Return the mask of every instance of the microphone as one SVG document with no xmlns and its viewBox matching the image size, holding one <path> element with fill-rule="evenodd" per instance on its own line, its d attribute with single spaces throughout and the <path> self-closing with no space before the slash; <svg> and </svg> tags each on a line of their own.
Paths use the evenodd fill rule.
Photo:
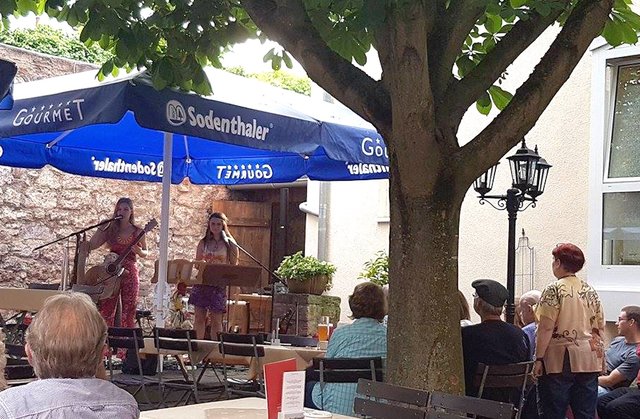
<svg viewBox="0 0 640 419">
<path fill-rule="evenodd" d="M 227 246 L 229 243 L 229 238 L 226 233 L 225 230 L 221 230 L 221 235 L 222 239 L 225 243 Z"/>
</svg>

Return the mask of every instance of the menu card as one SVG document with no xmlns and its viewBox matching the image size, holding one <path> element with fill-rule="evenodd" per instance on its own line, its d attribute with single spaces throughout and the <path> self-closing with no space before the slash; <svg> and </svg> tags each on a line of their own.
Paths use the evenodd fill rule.
<svg viewBox="0 0 640 419">
<path fill-rule="evenodd" d="M 305 391 L 305 371 L 295 371 L 291 372 L 284 372 L 283 377 L 282 397 L 281 408 L 282 416 L 287 419 L 292 418 L 303 418 L 304 401 Z"/>
<path fill-rule="evenodd" d="M 282 406 L 283 386 L 284 373 L 289 372 L 296 371 L 297 367 L 295 359 L 286 360 L 265 364 L 263 367 L 264 371 L 265 387 L 267 403 L 268 419 L 277 419 Z M 303 380 L 303 392 L 304 390 L 304 378 Z"/>
</svg>

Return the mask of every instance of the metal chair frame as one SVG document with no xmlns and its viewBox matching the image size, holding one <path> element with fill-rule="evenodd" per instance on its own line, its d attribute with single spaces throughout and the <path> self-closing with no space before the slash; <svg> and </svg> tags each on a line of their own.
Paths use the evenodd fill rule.
<svg viewBox="0 0 640 419">
<path fill-rule="evenodd" d="M 184 399 L 184 404 L 187 405 L 193 396 L 195 403 L 200 403 L 198 392 L 198 386 L 199 380 L 202 376 L 196 378 L 196 366 L 193 362 L 193 354 L 197 349 L 197 342 L 192 341 L 196 338 L 195 330 L 158 328 L 153 328 L 154 344 L 162 360 L 162 350 L 171 350 L 184 352 L 188 357 L 189 362 L 191 365 L 190 373 L 191 377 L 184 371 L 184 380 L 180 381 L 174 380 L 168 381 L 164 379 L 162 371 L 162 366 L 159 366 L 159 382 L 161 390 L 161 405 L 165 406 L 166 395 L 165 388 L 172 388 L 185 390 L 185 392 L 176 404 L 177 407 Z"/>
<path fill-rule="evenodd" d="M 356 383 L 362 378 L 374 381 L 383 381 L 383 363 L 381 357 L 365 357 L 361 358 L 313 358 L 313 370 L 307 373 L 311 373 L 311 381 L 315 381 L 314 373 L 317 371 L 319 375 L 318 380 L 320 384 L 321 394 L 321 402 L 320 409 L 324 409 L 324 389 L 327 383 Z"/>
<path fill-rule="evenodd" d="M 142 389 L 147 404 L 151 404 L 149 396 L 147 392 L 146 386 L 152 384 L 158 384 L 157 380 L 144 376 L 140 356 L 140 349 L 144 347 L 144 338 L 141 328 L 109 327 L 107 333 L 107 344 L 110 350 L 107 362 L 109 370 L 110 380 L 117 385 L 118 381 L 114 380 L 112 354 L 118 351 L 116 349 L 127 349 L 127 352 L 134 351 L 138 370 L 138 376 L 134 385 L 138 386 L 133 394 L 134 398 Z M 132 385 L 123 381 L 122 385 L 127 386 Z"/>
<path fill-rule="evenodd" d="M 358 415 L 369 418 L 380 419 L 424 419 L 426 415 L 426 410 L 430 397 L 430 393 L 426 391 L 393 385 L 364 379 L 359 379 L 354 404 L 354 412 Z"/>
<path fill-rule="evenodd" d="M 525 362 L 502 365 L 487 365 L 479 362 L 474 380 L 474 383 L 478 385 L 478 398 L 482 398 L 485 389 L 489 388 L 504 389 L 519 389 L 519 394 L 517 409 L 514 419 L 520 419 L 525 402 L 527 391 L 527 386 L 533 383 L 531 375 L 534 364 L 533 360 Z"/>
<path fill-rule="evenodd" d="M 433 392 L 428 405 L 426 419 L 448 419 L 471 418 L 481 417 L 489 419 L 512 419 L 515 413 L 515 408 L 512 404 L 466 396 L 453 395 L 439 392 Z"/>
<path fill-rule="evenodd" d="M 233 394 L 258 396 L 265 397 L 264 381 L 262 377 L 262 369 L 261 360 L 265 355 L 264 347 L 258 345 L 264 343 L 264 336 L 260 334 L 241 334 L 219 333 L 219 349 L 223 359 L 222 365 L 223 369 L 223 383 L 225 387 L 225 394 L 229 397 Z M 225 361 L 226 355 L 230 355 L 250 357 L 257 363 L 257 380 L 245 380 L 229 378 L 228 371 L 227 362 Z M 255 386 L 257 383 L 259 390 L 248 390 L 242 389 L 242 387 Z"/>
</svg>

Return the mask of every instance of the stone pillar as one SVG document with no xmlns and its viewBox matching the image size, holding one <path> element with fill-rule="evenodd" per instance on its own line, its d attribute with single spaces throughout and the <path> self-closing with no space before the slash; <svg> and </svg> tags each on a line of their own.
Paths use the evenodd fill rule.
<svg viewBox="0 0 640 419">
<path fill-rule="evenodd" d="M 276 294 L 274 304 L 273 328 L 275 329 L 275 323 L 277 318 L 282 322 L 286 314 L 291 310 L 292 313 L 287 334 L 296 334 L 296 304 L 297 302 L 298 325 L 298 335 L 303 336 L 312 336 L 316 334 L 317 325 L 320 321 L 322 316 L 329 316 L 331 323 L 336 326 L 340 318 L 340 298 L 335 296 L 321 295 L 285 293 L 287 294 Z"/>
</svg>

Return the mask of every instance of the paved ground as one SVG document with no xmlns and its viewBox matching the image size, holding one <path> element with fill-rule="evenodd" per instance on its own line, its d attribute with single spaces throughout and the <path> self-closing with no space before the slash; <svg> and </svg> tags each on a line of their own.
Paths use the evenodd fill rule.
<svg viewBox="0 0 640 419">
<path fill-rule="evenodd" d="M 159 388 L 157 384 L 158 376 L 147 376 L 148 385 L 146 385 L 147 393 L 150 403 L 147 400 L 143 391 L 139 391 L 135 396 L 139 404 L 141 411 L 174 406 L 179 402 L 182 406 L 185 400 L 179 401 L 185 396 L 185 391 L 180 389 L 173 389 L 167 390 L 165 405 L 161 405 L 161 396 Z M 228 399 L 224 391 L 224 387 L 220 379 L 222 378 L 222 370 L 216 371 L 220 378 L 219 379 L 211 368 L 208 368 L 200 383 L 198 394 L 200 402 L 210 402 Z M 138 375 L 121 374 L 119 370 L 115 370 L 113 382 L 133 394 L 139 386 L 136 385 L 126 385 L 137 381 Z M 176 363 L 167 363 L 165 360 L 165 369 L 163 373 L 163 380 L 179 380 L 183 379 L 182 374 L 178 369 Z M 239 375 L 243 373 L 236 369 L 235 374 Z M 195 403 L 192 397 L 188 404 Z M 196 373 L 200 374 L 200 368 Z"/>
</svg>

